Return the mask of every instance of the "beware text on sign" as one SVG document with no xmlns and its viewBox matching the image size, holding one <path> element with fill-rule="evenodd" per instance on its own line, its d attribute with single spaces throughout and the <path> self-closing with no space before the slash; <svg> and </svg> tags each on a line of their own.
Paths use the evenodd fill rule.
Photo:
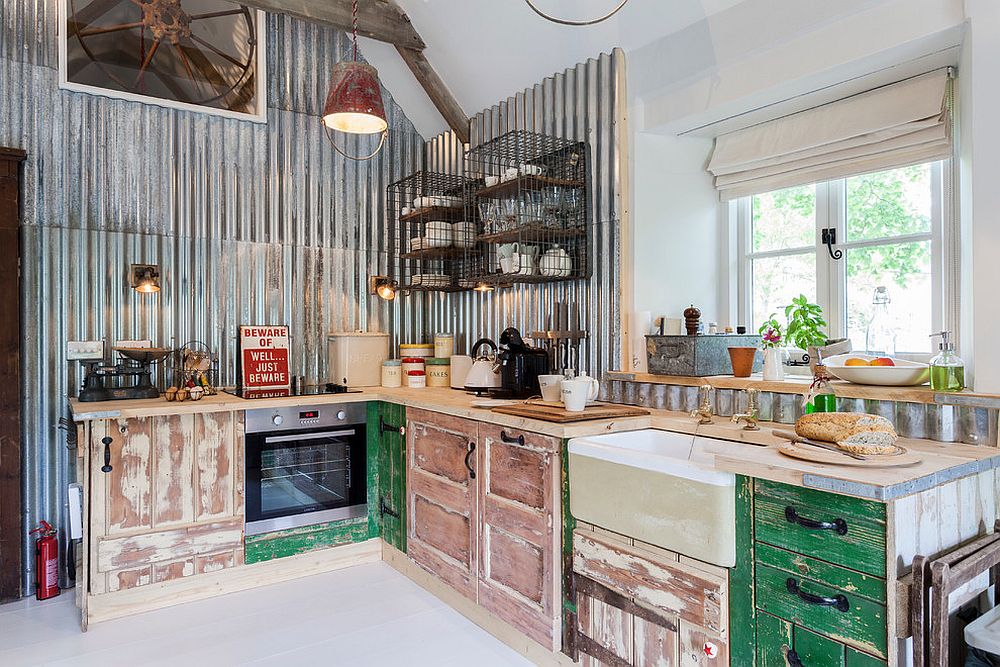
<svg viewBox="0 0 1000 667">
<path fill-rule="evenodd" d="M 290 387 L 289 361 L 289 338 L 287 326 L 239 326 L 240 375 L 241 386 L 246 389 L 286 389 Z"/>
</svg>

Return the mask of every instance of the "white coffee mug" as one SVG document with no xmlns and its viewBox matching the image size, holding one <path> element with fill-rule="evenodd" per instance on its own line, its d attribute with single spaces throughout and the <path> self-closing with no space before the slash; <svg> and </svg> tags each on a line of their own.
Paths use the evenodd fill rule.
<svg viewBox="0 0 1000 667">
<path fill-rule="evenodd" d="M 567 411 L 575 412 L 579 412 L 584 410 L 588 402 L 596 399 L 599 392 L 599 385 L 596 379 L 585 376 L 581 376 L 571 380 L 562 380 L 560 384 L 562 400 Z"/>
<path fill-rule="evenodd" d="M 554 375 L 539 375 L 538 379 L 543 400 L 549 402 L 559 402 L 561 399 L 561 383 L 564 378 L 563 375 Z"/>
</svg>

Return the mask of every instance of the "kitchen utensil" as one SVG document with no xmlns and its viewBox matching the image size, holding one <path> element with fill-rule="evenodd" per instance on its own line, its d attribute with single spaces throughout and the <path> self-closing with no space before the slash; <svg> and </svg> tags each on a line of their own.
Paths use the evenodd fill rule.
<svg viewBox="0 0 1000 667">
<path fill-rule="evenodd" d="M 465 378 L 465 389 L 478 393 L 501 387 L 500 367 L 497 363 L 497 356 L 498 348 L 495 342 L 488 338 L 482 338 L 475 343 L 472 349 L 472 356 L 474 360 Z"/>
<path fill-rule="evenodd" d="M 841 449 L 834 444 L 817 441 L 802 437 L 792 431 L 777 429 L 773 429 L 772 434 L 780 438 L 785 438 L 794 443 L 804 444 L 834 452 L 838 453 L 853 459 L 862 460 L 867 460 L 868 456 L 858 454 Z"/>
<path fill-rule="evenodd" d="M 536 402 L 535 401 L 491 408 L 495 412 L 556 423 L 566 423 L 602 419 L 613 419 L 645 416 L 651 414 L 648 410 L 632 406 L 602 403 L 597 403 L 585 406 L 583 410 L 576 412 L 569 411 L 563 406 L 556 404 Z"/>
<path fill-rule="evenodd" d="M 173 351 L 169 348 L 137 347 L 116 346 L 112 348 L 125 360 L 115 365 L 106 361 L 93 362 L 86 365 L 84 384 L 77 398 L 82 402 L 134 399 L 154 399 L 159 397 L 159 391 L 151 382 L 151 364 L 161 361 Z"/>
<path fill-rule="evenodd" d="M 853 353 L 824 357 L 823 364 L 831 374 L 838 378 L 852 383 L 881 386 L 910 386 L 923 384 L 929 381 L 930 376 L 929 364 L 893 358 L 894 366 L 848 366 L 844 364 L 848 359 L 855 358 L 870 361 L 876 356 Z"/>
<path fill-rule="evenodd" d="M 840 466 L 877 468 L 888 467 L 899 467 L 913 465 L 921 462 L 922 458 L 919 454 L 900 447 L 901 453 L 895 455 L 866 457 L 860 460 L 842 457 L 839 453 L 817 448 L 802 443 L 788 442 L 783 442 L 776 447 L 780 453 L 786 456 L 815 463 Z"/>
<path fill-rule="evenodd" d="M 389 336 L 385 333 L 357 332 L 336 332 L 328 335 L 328 360 L 330 381 L 353 387 L 367 387 L 380 385 L 382 364 L 389 356 Z"/>
<path fill-rule="evenodd" d="M 549 374 L 545 375 L 540 375 L 538 378 L 541 394 L 544 401 L 556 403 L 560 402 L 561 398 L 561 383 L 564 379 L 564 375 L 554 374 Z"/>
</svg>

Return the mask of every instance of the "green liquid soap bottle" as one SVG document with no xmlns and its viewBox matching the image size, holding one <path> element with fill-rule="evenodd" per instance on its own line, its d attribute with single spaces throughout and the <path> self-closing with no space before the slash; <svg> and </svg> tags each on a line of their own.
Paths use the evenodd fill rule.
<svg viewBox="0 0 1000 667">
<path fill-rule="evenodd" d="M 939 345 L 940 354 L 930 360 L 930 382 L 933 390 L 948 392 L 965 390 L 965 366 L 963 361 L 955 352 L 955 344 L 949 340 L 950 332 L 944 331 L 931 335 L 931 337 L 941 336 L 942 341 Z"/>
</svg>

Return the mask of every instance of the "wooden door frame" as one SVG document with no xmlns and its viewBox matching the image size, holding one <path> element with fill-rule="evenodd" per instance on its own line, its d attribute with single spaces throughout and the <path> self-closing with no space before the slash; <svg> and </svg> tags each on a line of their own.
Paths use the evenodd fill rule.
<svg viewBox="0 0 1000 667">
<path fill-rule="evenodd" d="M 0 255 L 0 274 L 13 274 L 14 280 L 0 280 L 0 361 L 0 368 L 4 369 L 5 382 L 0 385 L 0 564 L 0 602 L 16 599 L 22 595 L 21 582 L 23 573 L 22 552 L 23 538 L 21 488 L 21 408 L 20 345 L 21 345 L 19 260 L 20 188 L 20 163 L 27 157 L 23 150 L 0 147 L 0 245 L 8 249 L 11 243 L 17 250 L 15 254 Z M 6 331 L 10 322 L 14 322 L 13 341 Z"/>
</svg>

